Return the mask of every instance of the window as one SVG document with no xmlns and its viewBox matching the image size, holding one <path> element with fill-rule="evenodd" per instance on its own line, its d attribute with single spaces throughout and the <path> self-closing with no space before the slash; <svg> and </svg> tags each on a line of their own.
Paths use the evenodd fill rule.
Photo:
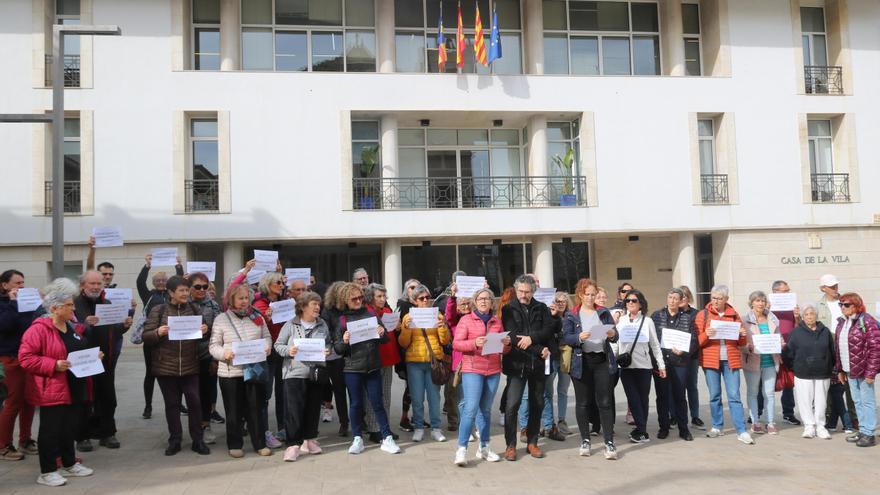
<svg viewBox="0 0 880 495">
<path fill-rule="evenodd" d="M 241 0 L 241 28 L 242 66 L 243 70 L 292 71 L 371 72 L 376 71 L 376 46 L 374 4 L 372 0 Z"/>
<path fill-rule="evenodd" d="M 686 76 L 702 76 L 701 39 L 700 4 L 682 3 L 682 10 L 683 27 L 684 43 L 685 65 Z"/>
<path fill-rule="evenodd" d="M 219 160 L 218 137 L 218 123 L 216 118 L 191 118 L 190 123 L 191 166 L 188 172 L 188 179 L 186 183 L 186 190 L 187 200 L 186 211 L 219 211 Z"/>
<path fill-rule="evenodd" d="M 830 120 L 808 120 L 808 131 L 810 170 L 811 174 L 833 174 L 832 144 L 833 143 L 832 130 L 832 125 Z"/>
<path fill-rule="evenodd" d="M 574 164 L 571 174 L 575 176 L 579 175 L 578 165 L 579 161 L 579 121 L 576 120 L 571 122 L 548 122 L 546 132 L 548 144 L 548 160 L 550 176 L 562 177 L 566 175 L 566 171 L 557 162 L 556 157 L 564 158 L 570 149 L 574 149 Z"/>
<path fill-rule="evenodd" d="M 804 67 L 815 66 L 828 66 L 828 62 L 825 26 L 824 9 L 819 7 L 801 7 L 800 11 L 801 19 L 803 54 Z"/>
<path fill-rule="evenodd" d="M 395 19 L 396 67 L 398 72 L 438 72 L 453 73 L 457 71 L 456 60 L 457 1 L 453 0 L 395 0 Z M 521 42 L 522 38 L 520 0 L 476 0 L 479 6 L 484 35 L 484 44 L 488 53 L 492 21 L 492 7 L 497 11 L 503 56 L 486 67 L 476 62 L 474 47 L 475 8 L 473 1 L 462 6 L 462 19 L 466 42 L 464 49 L 464 62 L 463 73 L 493 74 L 522 74 Z M 443 16 L 444 37 L 446 41 L 447 61 L 444 67 L 438 67 L 438 47 L 437 38 L 441 4 Z"/>
<path fill-rule="evenodd" d="M 503 290 L 512 286 L 515 278 L 524 273 L 532 271 L 531 254 L 532 244 L 510 244 L 441 245 L 419 246 L 405 246 L 401 247 L 402 272 L 408 276 L 416 278 L 429 288 L 434 298 L 451 283 L 451 276 L 454 271 L 461 270 L 472 276 L 484 276 L 496 297 L 500 297 Z"/>
<path fill-rule="evenodd" d="M 81 213 L 81 129 L 79 117 L 64 117 L 64 140 L 63 145 L 64 167 L 64 213 Z"/>
<path fill-rule="evenodd" d="M 380 177 L 380 162 L 379 121 L 352 121 L 352 158 L 355 177 L 368 178 Z"/>
<path fill-rule="evenodd" d="M 698 126 L 699 153 L 700 167 L 700 171 L 701 175 L 709 175 L 714 174 L 716 170 L 715 165 L 715 140 L 714 123 L 712 119 L 698 119 Z"/>
<path fill-rule="evenodd" d="M 193 41 L 193 69 L 198 70 L 220 70 L 220 11 L 219 0 L 193 0 L 192 5 Z"/>
<path fill-rule="evenodd" d="M 554 273 L 554 282 L 558 291 L 564 291 L 568 293 L 574 293 L 578 280 L 582 278 L 589 278 L 590 274 L 589 267 L 589 254 L 587 242 L 573 242 L 564 240 L 560 243 L 556 242 L 552 244 L 553 269 Z"/>
<path fill-rule="evenodd" d="M 578 0 L 543 0 L 544 26 L 544 71 L 548 74 L 614 75 L 660 75 L 660 52 L 659 19 L 657 4 L 652 2 L 588 1 Z"/>
<path fill-rule="evenodd" d="M 65 36 L 65 42 L 63 58 L 64 87 L 80 87 L 80 72 L 81 54 L 80 36 Z M 80 14 L 80 0 L 57 0 L 55 3 L 55 10 L 54 23 L 61 25 L 77 25 L 81 23 Z M 46 63 L 46 85 L 51 87 L 52 81 L 52 74 L 51 63 Z"/>
</svg>

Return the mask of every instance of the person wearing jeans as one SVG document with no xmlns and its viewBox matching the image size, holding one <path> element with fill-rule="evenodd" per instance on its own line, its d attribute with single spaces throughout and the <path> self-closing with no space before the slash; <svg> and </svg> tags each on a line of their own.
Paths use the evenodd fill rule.
<svg viewBox="0 0 880 495">
<path fill-rule="evenodd" d="M 876 426 L 876 398 L 874 388 L 874 381 L 880 369 L 880 329 L 876 320 L 867 312 L 862 298 L 857 293 L 846 293 L 841 296 L 839 304 L 843 316 L 838 323 L 836 334 L 837 351 L 836 356 L 837 369 L 840 370 L 838 377 L 841 383 L 848 382 L 856 409 L 859 421 L 858 432 L 845 440 L 860 447 L 869 447 L 877 444 L 874 434 Z"/>
<path fill-rule="evenodd" d="M 706 430 L 705 425 L 700 416 L 700 410 L 699 389 L 698 385 L 700 348 L 698 344 L 695 352 L 690 356 L 690 361 L 687 368 L 686 390 L 687 394 L 687 403 L 691 419 L 691 425 L 702 430 Z M 688 315 L 693 322 L 696 318 L 697 310 L 690 304 L 694 299 L 690 287 L 683 285 L 678 287 L 683 295 L 679 308 L 682 313 Z"/>
<path fill-rule="evenodd" d="M 777 372 L 777 368 L 781 362 L 780 354 L 760 354 L 755 348 L 753 341 L 753 335 L 779 334 L 780 323 L 776 316 L 769 311 L 769 306 L 766 294 L 761 291 L 753 291 L 749 297 L 750 310 L 743 322 L 747 332 L 747 346 L 742 349 L 742 363 L 747 386 L 747 394 L 750 418 L 752 422 L 751 433 L 756 434 L 767 433 L 773 435 L 778 433 L 774 420 L 775 404 L 775 387 Z M 765 397 L 764 410 L 767 419 L 765 427 L 761 422 L 761 412 L 758 402 L 760 396 Z"/>
</svg>

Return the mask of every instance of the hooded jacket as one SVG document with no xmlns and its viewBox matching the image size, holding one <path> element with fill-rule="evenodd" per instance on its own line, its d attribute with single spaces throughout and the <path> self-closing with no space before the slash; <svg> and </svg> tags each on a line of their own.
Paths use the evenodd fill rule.
<svg viewBox="0 0 880 495">
<path fill-rule="evenodd" d="M 711 339 L 706 332 L 710 327 L 712 320 L 717 320 L 733 322 L 741 322 L 741 318 L 730 304 L 726 304 L 722 312 L 718 313 L 710 301 L 705 308 L 696 314 L 695 325 L 701 349 L 700 362 L 702 367 L 716 370 L 720 369 L 720 350 L 723 341 L 727 348 L 728 366 L 731 370 L 742 369 L 741 353 L 739 347 L 747 345 L 747 337 L 741 334 L 737 340 L 731 340 Z"/>
<path fill-rule="evenodd" d="M 848 377 L 859 379 L 875 378 L 880 370 L 880 329 L 876 320 L 867 313 L 857 314 L 848 332 L 847 341 L 848 345 L 850 370 Z M 838 324 L 835 337 L 837 351 L 835 355 L 837 369 L 841 369 L 840 354 L 840 334 L 845 323 L 845 318 L 840 318 Z"/>
<path fill-rule="evenodd" d="M 344 357 L 344 372 L 355 373 L 369 373 L 381 369 L 382 365 L 380 351 L 380 345 L 389 341 L 387 331 L 380 338 L 363 341 L 352 345 L 343 341 L 343 336 L 346 331 L 348 322 L 355 321 L 376 316 L 365 306 L 355 310 L 344 310 L 337 320 L 335 326 L 332 330 L 333 334 L 333 346 L 336 353 Z M 382 325 L 381 319 L 377 318 L 378 325 Z"/>
<path fill-rule="evenodd" d="M 199 343 L 201 339 L 185 340 L 169 340 L 169 335 L 159 336 L 158 328 L 168 324 L 169 316 L 188 316 L 201 315 L 201 308 L 191 303 L 179 304 L 166 303 L 153 308 L 144 324 L 143 339 L 144 343 L 152 346 L 151 357 L 151 368 L 154 376 L 185 376 L 199 374 Z"/>
</svg>

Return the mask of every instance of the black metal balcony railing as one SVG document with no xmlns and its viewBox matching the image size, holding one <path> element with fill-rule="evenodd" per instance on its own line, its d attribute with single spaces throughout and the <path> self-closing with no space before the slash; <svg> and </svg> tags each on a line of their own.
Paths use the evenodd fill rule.
<svg viewBox="0 0 880 495">
<path fill-rule="evenodd" d="M 728 181 L 728 174 L 701 174 L 701 196 L 703 204 L 729 204 Z"/>
<path fill-rule="evenodd" d="M 195 179 L 195 180 L 185 180 L 185 212 L 210 212 L 219 210 L 219 179 Z"/>
<path fill-rule="evenodd" d="M 849 173 L 822 173 L 820 174 L 811 174 L 811 181 L 812 201 L 823 203 L 844 203 L 850 201 Z"/>
<path fill-rule="evenodd" d="M 842 67 L 838 66 L 805 66 L 805 90 L 807 94 L 824 94 L 839 95 L 843 94 L 842 77 Z"/>
<path fill-rule="evenodd" d="M 510 177 L 441 177 L 419 178 L 353 178 L 354 209 L 367 210 L 470 208 L 518 208 L 572 206 L 586 206 L 586 180 L 584 176 L 565 177 L 533 176 L 527 177 L 514 176 Z"/>
<path fill-rule="evenodd" d="M 63 55 L 64 87 L 80 87 L 80 55 Z M 46 86 L 52 86 L 52 63 L 53 65 L 52 55 L 46 55 L 45 61 L 46 71 Z"/>
<path fill-rule="evenodd" d="M 64 181 L 63 208 L 64 213 L 77 214 L 81 213 L 81 185 L 80 181 Z M 45 181 L 45 215 L 51 215 L 53 206 L 53 186 L 52 181 Z"/>
</svg>

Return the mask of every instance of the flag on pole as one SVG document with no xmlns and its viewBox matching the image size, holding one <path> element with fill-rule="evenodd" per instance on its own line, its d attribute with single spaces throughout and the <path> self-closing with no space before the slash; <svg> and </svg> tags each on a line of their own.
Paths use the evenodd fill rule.
<svg viewBox="0 0 880 495">
<path fill-rule="evenodd" d="M 486 50 L 483 35 L 483 28 L 478 3 L 475 2 L 476 9 L 475 18 L 475 33 L 474 48 L 477 62 L 483 65 L 488 65 Z"/>
<path fill-rule="evenodd" d="M 459 0 L 458 5 L 457 33 L 456 34 L 456 65 L 459 69 L 464 67 L 464 58 L 465 38 L 463 30 L 463 24 L 461 10 L 461 5 Z"/>
<path fill-rule="evenodd" d="M 493 4 L 493 11 L 492 22 L 489 46 L 488 61 L 490 63 L 497 59 L 502 58 L 502 49 L 498 23 L 497 12 Z"/>
<path fill-rule="evenodd" d="M 438 49 L 438 71 L 443 73 L 447 60 L 446 43 L 443 31 L 442 2 L 440 5 L 440 12 L 438 24 L 438 35 L 437 39 Z"/>
</svg>

